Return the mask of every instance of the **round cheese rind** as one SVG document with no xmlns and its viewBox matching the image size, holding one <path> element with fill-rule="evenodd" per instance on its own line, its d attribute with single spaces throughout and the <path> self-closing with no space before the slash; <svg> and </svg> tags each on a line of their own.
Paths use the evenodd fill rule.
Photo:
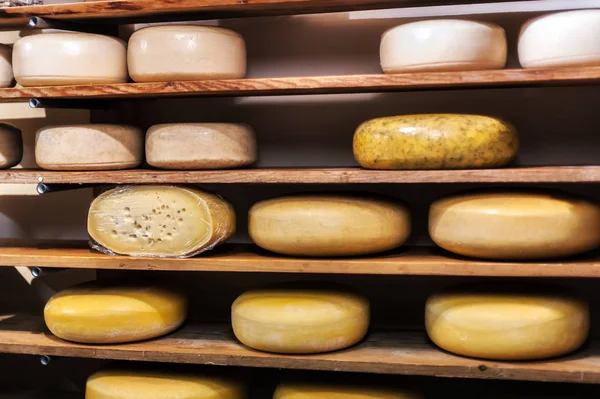
<svg viewBox="0 0 600 399">
<path fill-rule="evenodd" d="M 191 188 L 165 185 L 140 185 L 119 187 L 105 192 L 95 198 L 90 207 L 88 215 L 88 233 L 94 241 L 93 247 L 105 253 L 138 256 L 173 257 L 189 257 L 211 249 L 229 239 L 235 232 L 235 213 L 231 205 L 219 196 Z"/>
<path fill-rule="evenodd" d="M 175 292 L 151 286 L 107 286 L 96 284 L 86 284 L 64 290 L 50 298 L 44 309 L 44 320 L 50 331 L 59 338 L 75 342 L 100 344 L 133 342 L 158 337 L 174 331 L 184 322 L 187 310 L 186 298 Z"/>
<path fill-rule="evenodd" d="M 569 67 L 600 66 L 600 10 L 595 10 L 579 10 L 556 13 L 535 18 L 530 20 L 522 27 L 518 44 L 518 50 L 519 60 L 523 68 L 546 68 Z"/>
<path fill-rule="evenodd" d="M 416 114 L 377 118 L 362 123 L 356 130 L 353 140 L 354 157 L 363 168 L 374 169 L 455 169 L 500 167 L 508 164 L 517 156 L 519 140 L 516 128 L 501 119 L 476 115 L 452 114 Z"/>
<path fill-rule="evenodd" d="M 0 87 L 9 87 L 12 85 L 14 78 L 13 74 L 12 61 L 12 48 L 6 45 L 0 45 Z"/>
<path fill-rule="evenodd" d="M 282 383 L 276 387 L 273 399 L 421 399 L 422 395 L 414 392 L 388 389 L 374 388 L 354 386 L 342 386 L 319 384 L 294 384 Z"/>
<path fill-rule="evenodd" d="M 144 144 L 144 134 L 140 129 L 131 126 L 103 124 L 87 124 L 83 125 L 46 126 L 36 132 L 35 153 L 36 161 L 41 168 L 52 170 L 110 170 L 132 168 L 139 166 L 143 162 Z"/>
<path fill-rule="evenodd" d="M 462 255 L 490 259 L 537 259 L 557 257 L 577 254 L 600 246 L 600 206 L 585 200 L 561 195 L 535 193 L 497 192 L 460 195 L 438 200 L 431 205 L 429 215 L 429 234 L 435 243 L 446 250 Z"/>
<path fill-rule="evenodd" d="M 117 38 L 95 34 L 70 32 L 72 33 L 49 33 L 39 34 L 23 37 L 16 42 L 13 48 L 13 68 L 16 81 L 23 86 L 39 86 L 123 83 L 128 81 L 126 53 L 126 43 Z"/>
<path fill-rule="evenodd" d="M 372 198 L 330 195 L 299 195 L 271 199 L 258 202 L 249 210 L 249 234 L 252 241 L 262 248 L 287 255 L 310 256 L 341 256 L 367 254 L 390 250 L 403 244 L 409 237 L 411 230 L 410 213 L 404 205 L 390 201 Z"/>
<path fill-rule="evenodd" d="M 460 355 L 497 360 L 531 360 L 547 358 L 561 355 L 574 351 L 584 343 L 589 333 L 589 312 L 587 304 L 579 300 L 562 296 L 528 294 L 476 293 L 446 293 L 433 295 L 427 300 L 425 314 L 427 332 L 432 341 L 441 348 Z"/>
<path fill-rule="evenodd" d="M 15 166 L 20 163 L 23 155 L 23 142 L 21 132 L 18 128 L 8 124 L 0 123 L 0 168 L 3 169 L 9 168 Z"/>
<path fill-rule="evenodd" d="M 380 47 L 380 61 L 384 73 L 392 73 L 426 71 L 461 71 L 472 70 L 501 69 L 506 65 L 507 47 L 505 32 L 500 26 L 493 24 L 466 20 L 448 19 L 446 20 L 431 20 L 408 23 L 387 30 L 382 37 Z"/>
<path fill-rule="evenodd" d="M 146 135 L 146 154 L 147 162 L 152 166 L 164 169 L 215 169 L 232 168 L 246 166 L 255 162 L 257 157 L 257 148 L 255 135 L 253 130 L 250 126 L 242 124 L 216 123 L 183 123 L 181 124 L 163 124 L 151 126 Z"/>
<path fill-rule="evenodd" d="M 137 82 L 177 81 L 196 80 L 244 78 L 246 71 L 246 52 L 244 38 L 235 32 L 227 29 L 207 26 L 170 25 L 144 28 L 137 31 L 130 37 L 127 54 L 129 73 L 132 79 Z"/>
<path fill-rule="evenodd" d="M 87 381 L 85 399 L 136 399 L 140 398 L 149 399 L 241 399 L 245 398 L 243 387 L 239 384 L 226 379 L 210 376 L 142 371 L 127 371 L 114 370 L 110 371 L 100 371 L 90 376 Z"/>
<path fill-rule="evenodd" d="M 285 353 L 320 353 L 342 349 L 358 343 L 366 334 L 369 324 L 369 304 L 366 298 L 352 293 L 331 291 L 307 290 L 282 290 L 273 289 L 250 291 L 239 296 L 233 304 L 231 315 L 234 334 L 242 343 L 252 348 L 268 352 Z"/>
</svg>

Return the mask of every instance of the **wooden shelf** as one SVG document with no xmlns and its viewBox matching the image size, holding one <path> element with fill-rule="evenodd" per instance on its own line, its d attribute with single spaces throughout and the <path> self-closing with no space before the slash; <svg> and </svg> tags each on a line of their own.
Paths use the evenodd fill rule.
<svg viewBox="0 0 600 399">
<path fill-rule="evenodd" d="M 482 71 L 442 72 L 428 72 L 385 75 L 358 75 L 245 79 L 190 81 L 147 83 L 136 83 L 10 88 L 0 89 L 0 100 L 9 101 L 37 98 L 67 99 L 134 98 L 176 96 L 237 96 L 284 95 L 373 92 L 419 90 L 469 88 L 575 85 L 591 84 L 600 82 L 600 67 L 549 69 L 513 69 Z"/>
</svg>

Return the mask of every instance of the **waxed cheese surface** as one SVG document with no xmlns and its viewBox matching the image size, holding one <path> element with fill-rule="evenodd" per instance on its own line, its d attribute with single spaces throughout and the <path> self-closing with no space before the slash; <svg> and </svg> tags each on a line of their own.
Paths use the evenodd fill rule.
<svg viewBox="0 0 600 399">
<path fill-rule="evenodd" d="M 352 384 L 341 386 L 321 384 L 310 384 L 282 383 L 276 389 L 273 399 L 422 399 L 423 396 L 415 392 L 406 391 L 391 389 L 386 389 L 371 387 L 352 386 Z"/>
</svg>

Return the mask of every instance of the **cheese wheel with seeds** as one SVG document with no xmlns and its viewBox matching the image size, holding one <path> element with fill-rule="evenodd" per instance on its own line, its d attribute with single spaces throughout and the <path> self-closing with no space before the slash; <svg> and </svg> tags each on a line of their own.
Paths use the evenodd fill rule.
<svg viewBox="0 0 600 399">
<path fill-rule="evenodd" d="M 415 392 L 392 389 L 387 389 L 345 385 L 310 384 L 288 383 L 281 383 L 276 389 L 273 399 L 422 399 L 423 396 Z"/>
<path fill-rule="evenodd" d="M 140 185 L 119 187 L 105 192 L 95 198 L 90 207 L 88 215 L 88 230 L 94 248 L 106 253 L 139 256 L 174 257 L 188 257 L 211 249 L 229 239 L 235 233 L 235 214 L 231 205 L 219 196 L 191 188 L 165 185 Z"/>
<path fill-rule="evenodd" d="M 0 123 L 0 168 L 4 169 L 13 167 L 20 163 L 23 155 L 23 143 L 21 131 L 17 128 L 11 125 L 3 123 Z"/>
</svg>

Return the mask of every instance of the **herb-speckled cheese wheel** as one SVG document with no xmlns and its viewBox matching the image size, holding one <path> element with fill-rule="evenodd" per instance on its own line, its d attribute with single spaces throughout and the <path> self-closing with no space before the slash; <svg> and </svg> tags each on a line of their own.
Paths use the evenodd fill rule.
<svg viewBox="0 0 600 399">
<path fill-rule="evenodd" d="M 23 154 L 23 144 L 21 132 L 18 128 L 4 123 L 0 123 L 0 168 L 4 169 L 16 166 L 21 161 Z"/>
<path fill-rule="evenodd" d="M 177 257 L 188 257 L 213 248 L 229 239 L 235 232 L 235 214 L 231 205 L 219 196 L 191 188 L 165 185 L 147 185 L 145 186 L 123 186 L 105 192 L 95 198 L 90 207 L 88 215 L 88 232 L 95 242 L 94 247 L 102 252 L 138 256 Z"/>
<path fill-rule="evenodd" d="M 147 162 L 152 166 L 165 169 L 214 169 L 239 167 L 249 165 L 255 162 L 257 157 L 257 148 L 254 132 L 250 126 L 241 124 L 217 123 L 183 123 L 181 124 L 164 124 L 152 126 L 148 131 L 146 137 L 146 154 Z"/>
<path fill-rule="evenodd" d="M 386 73 L 392 73 L 422 71 L 447 71 L 501 69 L 505 66 L 507 55 L 507 44 L 504 30 L 499 26 L 494 24 L 464 20 L 452 19 L 448 20 L 432 20 L 407 23 L 388 30 L 383 34 L 380 46 L 380 57 L 382 69 Z"/>
<path fill-rule="evenodd" d="M 126 44 L 118 38 L 87 33 L 45 33 L 23 37 L 16 42 L 13 48 L 13 67 L 15 78 L 21 86 L 41 86 L 112 83 L 122 83 L 128 81 L 126 53 Z"/>
<path fill-rule="evenodd" d="M 510 124 L 500 119 L 485 116 L 454 114 L 419 114 L 378 118 L 364 122 L 356 130 L 353 141 L 354 157 L 362 167 L 370 169 L 454 169 L 498 167 L 506 165 L 514 159 L 518 151 L 519 141 L 515 128 Z"/>
<path fill-rule="evenodd" d="M 562 296 L 491 293 L 470 293 L 448 293 L 432 295 L 427 301 L 425 313 L 427 333 L 434 343 L 447 351 L 466 356 L 500 360 L 535 360 L 562 355 L 578 349 L 587 338 L 589 330 L 589 313 L 587 304 L 579 300 Z"/>
<path fill-rule="evenodd" d="M 246 52 L 244 39 L 235 32 L 227 29 L 205 26 L 172 25 L 145 28 L 137 31 L 130 38 L 128 48 L 128 63 L 129 73 L 132 79 L 137 82 L 170 81 L 243 78 L 246 72 Z"/>
<path fill-rule="evenodd" d="M 577 10 L 547 15 L 535 18 L 529 21 L 523 26 L 519 39 L 518 47 L 519 61 L 524 68 L 546 68 L 596 66 L 600 65 L 600 10 Z"/>
<path fill-rule="evenodd" d="M 227 379 L 210 376 L 142 371 L 101 371 L 89 376 L 86 385 L 85 399 L 245 399 L 244 390 L 241 385 Z"/>
<path fill-rule="evenodd" d="M 71 288 L 55 294 L 47 303 L 44 310 L 44 319 L 49 330 L 58 337 L 69 341 L 98 344 L 131 342 L 159 337 L 175 330 L 184 322 L 187 310 L 186 298 L 177 293 L 152 286 L 108 286 L 95 283 Z"/>
<path fill-rule="evenodd" d="M 232 306 L 232 326 L 236 337 L 244 344 L 252 348 L 268 352 L 285 353 L 317 353 L 338 350 L 354 345 L 364 337 L 368 329 L 370 314 L 368 301 L 363 297 L 349 292 L 312 290 L 272 290 L 248 291 L 238 297 Z"/>
<path fill-rule="evenodd" d="M 600 245 L 600 207 L 586 200 L 549 194 L 531 193 L 504 193 L 479 193 L 455 196 L 436 201 L 431 206 L 429 216 L 429 234 L 436 244 L 449 251 L 468 256 L 493 259 L 533 259 L 557 257 L 571 255 L 593 249 Z"/>
<path fill-rule="evenodd" d="M 329 195 L 299 195 L 265 200 L 257 203 L 249 210 L 249 235 L 253 242 L 264 249 L 289 255 L 308 256 L 341 256 L 367 254 L 390 250 L 403 244 L 412 231 L 409 210 L 401 204 L 380 199 Z"/>
<path fill-rule="evenodd" d="M 14 79 L 13 73 L 12 62 L 12 48 L 6 45 L 0 45 L 0 87 L 10 87 Z"/>
<path fill-rule="evenodd" d="M 422 395 L 413 392 L 387 389 L 373 388 L 354 386 L 342 386 L 318 384 L 292 384 L 282 383 L 276 389 L 273 399 L 421 399 Z"/>
</svg>

